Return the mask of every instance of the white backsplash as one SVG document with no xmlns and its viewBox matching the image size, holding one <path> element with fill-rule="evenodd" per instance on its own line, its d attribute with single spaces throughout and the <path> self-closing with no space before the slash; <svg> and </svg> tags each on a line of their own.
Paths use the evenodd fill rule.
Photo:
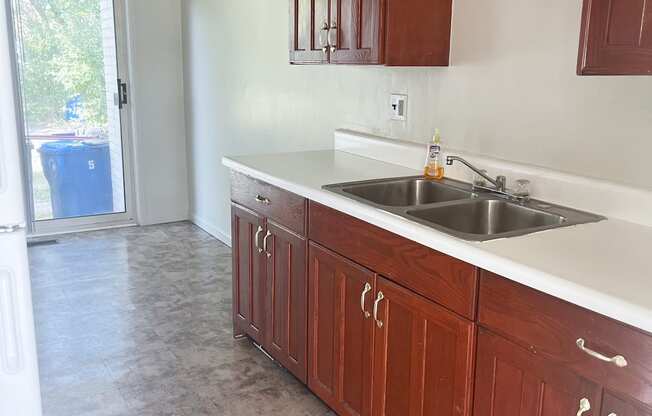
<svg viewBox="0 0 652 416">
<path fill-rule="evenodd" d="M 451 155 L 461 156 L 479 168 L 486 169 L 490 176 L 505 175 L 508 180 L 508 187 L 512 187 L 514 180 L 525 179 L 532 181 L 530 188 L 532 197 L 538 199 L 602 215 L 608 218 L 614 218 L 652 227 L 652 192 L 607 181 L 560 172 L 535 166 L 512 162 L 444 148 L 444 156 Z M 425 145 L 406 141 L 391 139 L 350 130 L 336 130 L 334 140 L 334 149 L 419 170 L 423 168 L 425 160 Z M 471 170 L 460 164 L 446 167 L 446 177 L 471 183 L 473 176 Z"/>
</svg>

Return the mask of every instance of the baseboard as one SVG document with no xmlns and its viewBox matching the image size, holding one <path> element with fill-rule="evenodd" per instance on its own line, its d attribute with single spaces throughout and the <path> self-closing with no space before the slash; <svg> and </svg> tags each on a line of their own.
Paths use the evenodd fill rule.
<svg viewBox="0 0 652 416">
<path fill-rule="evenodd" d="M 225 232 L 218 227 L 213 223 L 195 214 L 191 214 L 190 219 L 191 222 L 199 227 L 229 247 L 232 245 L 231 238 L 230 234 Z"/>
</svg>

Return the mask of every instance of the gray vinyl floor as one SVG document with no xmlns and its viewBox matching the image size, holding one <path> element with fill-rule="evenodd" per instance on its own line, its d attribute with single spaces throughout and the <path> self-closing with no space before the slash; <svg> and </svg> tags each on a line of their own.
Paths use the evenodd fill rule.
<svg viewBox="0 0 652 416">
<path fill-rule="evenodd" d="M 326 407 L 288 373 L 271 362 L 247 341 L 235 341 L 231 335 L 231 250 L 188 222 L 168 225 L 132 228 L 77 234 L 60 238 L 58 245 L 36 246 L 29 249 L 44 412 L 45 416 L 106 416 L 283 415 L 330 415 Z"/>
</svg>

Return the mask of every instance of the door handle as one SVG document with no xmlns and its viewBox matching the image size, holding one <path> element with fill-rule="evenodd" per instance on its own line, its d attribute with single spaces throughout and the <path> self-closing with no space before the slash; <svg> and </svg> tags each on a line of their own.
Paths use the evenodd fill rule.
<svg viewBox="0 0 652 416">
<path fill-rule="evenodd" d="M 378 311 L 379 303 L 384 299 L 384 295 L 382 291 L 379 291 L 376 299 L 374 303 L 373 313 L 374 319 L 375 320 L 378 327 L 378 328 L 382 328 L 383 326 L 383 322 L 378 319 Z"/>
<path fill-rule="evenodd" d="M 255 198 L 256 201 L 265 205 L 270 205 L 271 201 L 267 198 L 260 195 L 257 195 Z"/>
<path fill-rule="evenodd" d="M 263 240 L 263 251 L 265 252 L 267 257 L 269 258 L 273 255 L 268 251 L 268 239 L 271 235 L 272 237 L 272 233 L 268 230 Z"/>
<path fill-rule="evenodd" d="M 119 77 L 117 81 L 118 85 L 118 105 L 119 109 L 121 109 L 126 105 L 128 104 L 128 94 L 127 83 L 123 82 Z"/>
<path fill-rule="evenodd" d="M 336 51 L 337 49 L 337 30 L 338 28 L 336 23 L 334 22 L 330 27 L 327 34 L 328 42 L 329 47 L 330 45 L 330 49 L 331 53 Z M 332 32 L 335 36 L 334 40 L 332 40 L 331 34 Z"/>
<path fill-rule="evenodd" d="M 627 360 L 621 355 L 616 355 L 612 357 L 608 357 L 585 346 L 585 341 L 582 337 L 576 340 L 576 344 L 580 350 L 584 352 L 590 356 L 604 362 L 611 363 L 620 368 L 625 368 L 628 364 Z"/>
<path fill-rule="evenodd" d="M 589 411 L 591 409 L 591 405 L 589 399 L 583 397 L 580 401 L 579 409 L 577 413 L 577 416 L 581 416 L 585 413 Z"/>
<path fill-rule="evenodd" d="M 0 269 L 0 333 L 4 334 L 0 342 L 0 369 L 6 374 L 17 374 L 22 368 L 22 350 L 20 342 L 19 327 L 18 328 L 19 312 L 16 303 L 16 286 L 15 277 L 10 271 Z"/>
<path fill-rule="evenodd" d="M 319 44 L 322 50 L 325 54 L 328 50 L 328 43 L 329 33 L 330 27 L 328 22 L 326 21 L 325 20 L 320 31 L 319 38 Z"/>
<path fill-rule="evenodd" d="M 13 233 L 25 228 L 25 224 L 23 223 L 17 223 L 19 224 L 14 224 L 4 225 L 0 226 L 0 234 L 6 234 Z"/>
<path fill-rule="evenodd" d="M 258 253 L 262 253 L 263 251 L 259 244 L 259 239 L 260 235 L 263 231 L 263 230 L 262 226 L 258 226 L 258 228 L 255 234 L 255 241 L 254 243 Z"/>
<path fill-rule="evenodd" d="M 367 282 L 366 281 L 364 288 L 364 289 L 361 295 L 360 304 L 361 309 L 366 319 L 367 317 L 367 319 L 372 315 L 367 311 L 365 309 L 365 305 L 366 295 L 372 290 L 372 286 Z"/>
</svg>

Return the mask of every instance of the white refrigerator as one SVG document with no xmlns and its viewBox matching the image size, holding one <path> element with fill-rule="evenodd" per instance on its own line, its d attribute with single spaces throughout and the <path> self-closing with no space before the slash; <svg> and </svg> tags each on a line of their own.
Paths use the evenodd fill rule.
<svg viewBox="0 0 652 416">
<path fill-rule="evenodd" d="M 7 2 L 0 0 L 0 416 L 41 416 L 41 403 L 29 273 L 27 258 L 24 203 L 19 148 L 15 101 L 11 59 L 10 38 L 12 32 L 9 28 Z"/>
</svg>

